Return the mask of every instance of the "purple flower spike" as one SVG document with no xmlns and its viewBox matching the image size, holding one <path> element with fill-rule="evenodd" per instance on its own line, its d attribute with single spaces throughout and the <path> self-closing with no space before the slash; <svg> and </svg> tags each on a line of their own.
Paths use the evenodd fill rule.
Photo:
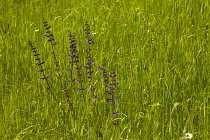
<svg viewBox="0 0 210 140">
<path fill-rule="evenodd" d="M 45 88 L 48 90 L 50 90 L 50 87 Z"/>
<path fill-rule="evenodd" d="M 80 102 L 84 102 L 84 100 L 79 100 Z"/>
</svg>

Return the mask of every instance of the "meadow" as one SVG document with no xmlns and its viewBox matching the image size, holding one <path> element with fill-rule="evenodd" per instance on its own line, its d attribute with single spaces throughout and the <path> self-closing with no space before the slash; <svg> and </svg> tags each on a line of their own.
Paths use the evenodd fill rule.
<svg viewBox="0 0 210 140">
<path fill-rule="evenodd" d="M 209 40 L 210 4 L 209 0 L 99 0 L 0 0 L 0 87 L 1 91 L 0 98 L 0 140 L 92 140 L 96 139 L 113 140 L 170 140 L 189 139 L 184 135 L 189 132 L 193 135 L 192 139 L 201 140 L 210 140 L 210 45 Z"/>
</svg>

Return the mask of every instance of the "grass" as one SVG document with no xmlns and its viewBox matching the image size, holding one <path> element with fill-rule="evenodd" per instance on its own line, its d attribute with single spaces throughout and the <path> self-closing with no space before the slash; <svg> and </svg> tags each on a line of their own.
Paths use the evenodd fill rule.
<svg viewBox="0 0 210 140">
<path fill-rule="evenodd" d="M 0 0 L 0 46 L 1 72 L 0 85 L 1 89 L 0 104 L 0 137 L 4 140 L 12 139 L 16 140 L 27 139 L 105 139 L 164 140 L 176 140 L 184 137 L 185 133 L 193 133 L 193 139 L 206 139 L 210 138 L 209 115 L 210 94 L 209 65 L 210 56 L 209 49 L 209 22 L 210 12 L 208 0 L 175 0 L 163 1 L 159 0 L 137 1 L 127 1 L 123 0 L 115 1 L 61 1 L 51 0 L 47 1 L 35 0 Z M 69 73 L 64 69 L 72 67 L 69 63 L 69 41 L 68 30 L 75 34 L 79 58 L 83 66 L 87 63 L 86 54 L 85 35 L 84 31 L 86 20 L 90 25 L 90 33 L 94 43 L 91 54 L 94 63 L 92 67 L 95 73 L 93 80 L 96 84 L 94 93 L 76 91 L 77 85 L 68 85 L 69 95 L 75 109 L 71 111 L 64 93 L 61 89 L 64 81 L 69 79 Z M 106 102 L 107 96 L 103 76 L 103 70 L 97 70 L 98 66 L 104 67 L 108 71 L 115 68 L 116 80 L 120 85 L 114 89 L 116 98 L 115 107 Z M 59 102 L 55 100 L 46 88 L 46 82 L 39 79 L 40 77 L 33 52 L 28 44 L 28 39 L 36 47 L 41 59 L 45 62 L 44 67 L 46 75 L 52 75 L 51 81 L 53 93 Z M 44 37 L 45 31 L 42 22 L 43 18 L 48 21 L 57 44 L 55 48 L 60 70 L 64 78 L 58 79 L 53 69 L 54 63 L 51 46 Z M 98 95 L 96 99 L 92 98 L 92 94 Z M 117 110 L 120 114 L 111 115 Z M 84 85 L 88 86 L 87 80 Z"/>
</svg>

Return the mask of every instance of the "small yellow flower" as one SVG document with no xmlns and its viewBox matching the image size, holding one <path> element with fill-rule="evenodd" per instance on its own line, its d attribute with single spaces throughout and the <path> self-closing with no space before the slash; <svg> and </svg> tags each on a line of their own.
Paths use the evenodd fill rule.
<svg viewBox="0 0 210 140">
<path fill-rule="evenodd" d="M 186 133 L 185 135 L 185 139 L 190 139 L 194 136 L 190 133 Z"/>
</svg>

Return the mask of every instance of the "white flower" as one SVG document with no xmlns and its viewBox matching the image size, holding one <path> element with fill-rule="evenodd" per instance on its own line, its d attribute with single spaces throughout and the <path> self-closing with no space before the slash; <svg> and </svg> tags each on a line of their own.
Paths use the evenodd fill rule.
<svg viewBox="0 0 210 140">
<path fill-rule="evenodd" d="M 190 139 L 194 136 L 190 133 L 186 133 L 185 135 L 185 139 Z"/>
</svg>

